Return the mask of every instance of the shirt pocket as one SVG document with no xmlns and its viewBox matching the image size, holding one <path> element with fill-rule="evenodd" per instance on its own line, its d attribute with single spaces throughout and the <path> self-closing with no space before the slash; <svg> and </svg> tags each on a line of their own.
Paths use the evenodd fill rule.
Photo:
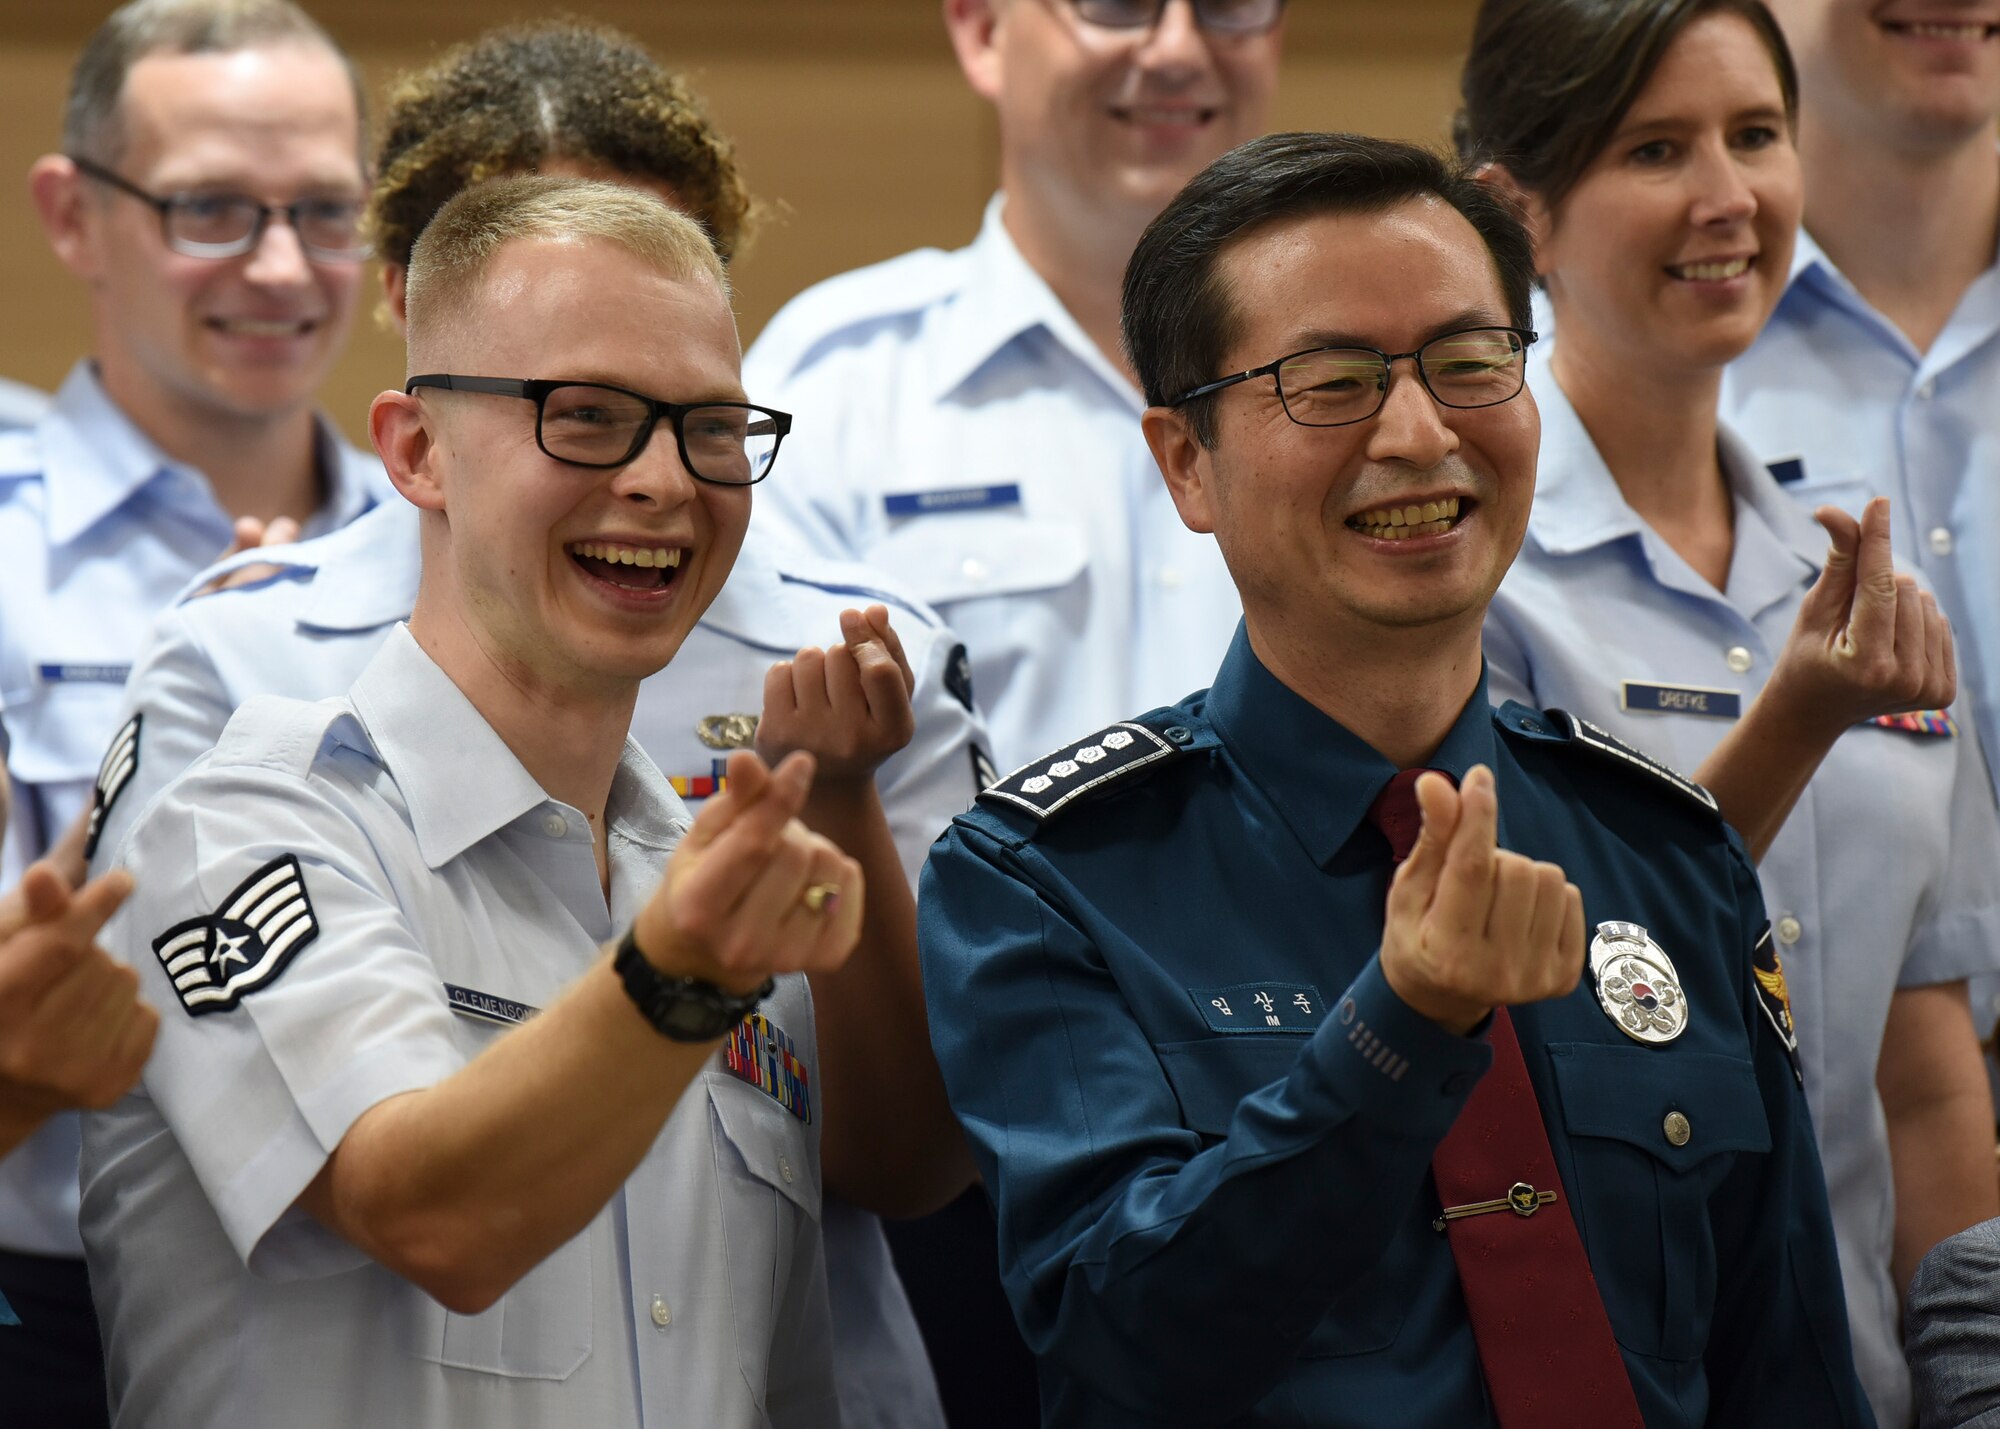
<svg viewBox="0 0 2000 1429">
<path fill-rule="evenodd" d="M 1736 1153 L 1765 1154 L 1772 1138 L 1751 1062 L 1730 1056 L 1588 1043 L 1551 1043 L 1548 1048 L 1575 1170 L 1572 1210 L 1599 1284 L 1620 1287 L 1605 1303 L 1617 1340 L 1635 1353 L 1671 1360 L 1692 1360 L 1707 1342 L 1716 1288 L 1716 1250 L 1708 1202 L 1735 1163 Z M 1668 1137 L 1668 1122 L 1676 1113 L 1686 1140 L 1677 1147 Z"/>
<path fill-rule="evenodd" d="M 1073 525 L 1004 512 L 960 513 L 906 519 L 865 552 L 866 562 L 898 576 L 915 594 L 937 607 L 985 598 L 1014 596 L 1066 587 L 1085 571 L 1089 550 L 1083 533 Z"/>
<path fill-rule="evenodd" d="M 1247 1095 L 1290 1075 L 1307 1038 L 1217 1034 L 1214 1038 L 1162 1045 L 1156 1049 L 1180 1105 L 1186 1126 L 1200 1135 L 1205 1147 L 1226 1137 L 1238 1105 Z M 1393 1250 L 1355 1281 L 1331 1305 L 1298 1351 L 1302 1358 L 1333 1358 L 1381 1351 L 1396 1341 L 1408 1307 L 1412 1277 L 1420 1273 L 1411 1256 L 1394 1254 Z"/>
<path fill-rule="evenodd" d="M 123 681 L 68 680 L 46 682 L 34 698 L 7 708 L 6 718 L 12 745 L 8 763 L 15 780 L 32 786 L 94 781 L 112 737 L 117 730 L 124 699 Z M 52 829 L 51 840 L 61 831 Z"/>
<path fill-rule="evenodd" d="M 470 1316 L 450 1312 L 413 1287 L 408 1293 L 418 1302 L 414 1341 L 416 1358 L 451 1368 L 519 1379 L 565 1380 L 590 1356 L 592 1345 L 592 1291 L 591 1240 L 595 1227 L 585 1230 L 541 1262 L 486 1311 Z"/>
<path fill-rule="evenodd" d="M 703 1073 L 712 1111 L 711 1126 L 735 1336 L 741 1371 L 758 1408 L 764 1408 L 768 1367 L 779 1313 L 790 1287 L 795 1257 L 819 1236 L 820 1187 L 805 1128 L 799 1120 L 764 1093 L 723 1071 L 710 1070 Z"/>
</svg>

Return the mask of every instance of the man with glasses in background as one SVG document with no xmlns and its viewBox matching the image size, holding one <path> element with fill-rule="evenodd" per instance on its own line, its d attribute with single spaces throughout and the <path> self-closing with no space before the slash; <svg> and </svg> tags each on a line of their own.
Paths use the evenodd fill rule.
<svg viewBox="0 0 2000 1429">
<path fill-rule="evenodd" d="M 1241 607 L 1215 550 L 1180 526 L 1139 433 L 1142 400 L 1119 341 L 1118 284 L 1137 237 L 1184 182 L 1223 152 L 1263 132 L 1278 74 L 1285 0 L 944 0 L 943 17 L 966 81 L 998 114 L 1000 187 L 971 246 L 955 251 L 921 250 L 817 284 L 776 314 L 744 359 L 752 387 L 800 418 L 787 482 L 759 504 L 758 515 L 823 554 L 864 561 L 895 576 L 942 614 L 966 645 L 969 683 L 987 717 L 997 769 L 1006 771 L 1071 730 L 1178 697 L 1205 682 L 1225 649 Z M 891 1229 L 955 1424 L 1015 1423 L 1027 1397 L 1026 1360 L 992 1285 L 991 1222 L 974 1192 L 932 1223 Z M 994 1345 L 1013 1344 L 1015 1400 L 995 1399 Z"/>
<path fill-rule="evenodd" d="M 314 410 L 313 398 L 344 344 L 362 276 L 363 103 L 353 68 L 320 27 L 285 0 L 137 0 L 109 17 L 85 46 L 70 80 L 61 151 L 36 161 L 30 192 L 55 254 L 89 289 L 93 345 L 36 425 L 0 438 L 0 699 L 8 711 L 15 804 L 0 890 L 15 884 L 28 862 L 53 852 L 69 877 L 81 877 L 82 817 L 112 741 L 127 667 L 153 615 L 226 548 L 275 532 L 330 530 L 365 512 L 385 489 L 376 460 L 347 446 Z M 76 1119 L 56 1118 L 0 1168 L 0 1277 L 24 1325 L 0 1340 L 0 1404 L 34 1425 L 103 1422 L 104 1392 L 76 1221 Z"/>
<path fill-rule="evenodd" d="M 1063 743 L 985 792 L 934 851 L 924 873 L 919 929 L 932 1034 L 948 1090 L 997 1207 L 1009 1295 L 1041 1358 L 1044 1422 L 1075 1426 L 1187 1423 L 1322 1429 L 1389 1424 L 1596 1429 L 1774 1423 L 1872 1425 L 1851 1361 L 1825 1190 L 1776 986 L 1753 960 L 1770 935 L 1753 865 L 1705 791 L 1567 715 L 1487 702 L 1481 622 L 1527 528 L 1541 425 L 1524 380 L 1534 257 L 1519 218 L 1470 175 L 1413 146 L 1339 134 L 1290 134 L 1246 144 L 1191 181 L 1139 243 L 1124 287 L 1126 337 L 1150 401 L 1144 429 L 1183 521 L 1214 539 L 1241 592 L 1243 620 L 1209 688 Z"/>
</svg>

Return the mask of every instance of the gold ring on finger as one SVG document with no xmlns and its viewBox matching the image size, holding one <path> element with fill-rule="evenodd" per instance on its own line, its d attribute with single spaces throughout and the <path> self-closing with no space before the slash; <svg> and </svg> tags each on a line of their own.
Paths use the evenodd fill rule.
<svg viewBox="0 0 2000 1429">
<path fill-rule="evenodd" d="M 823 882 L 809 885 L 800 897 L 807 910 L 815 914 L 823 914 L 835 906 L 839 897 L 839 886 L 834 883 Z"/>
</svg>

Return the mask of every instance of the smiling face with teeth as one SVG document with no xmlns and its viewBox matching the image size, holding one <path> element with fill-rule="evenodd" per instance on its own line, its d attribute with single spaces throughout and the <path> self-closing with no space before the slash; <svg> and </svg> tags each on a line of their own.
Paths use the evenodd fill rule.
<svg viewBox="0 0 2000 1429">
<path fill-rule="evenodd" d="M 725 581 L 749 523 L 751 489 L 695 481 L 682 466 L 671 426 L 664 419 L 638 457 L 619 468 L 593 469 L 557 462 L 537 446 L 534 402 L 479 393 L 422 391 L 415 398 L 389 392 L 377 399 L 377 442 L 400 489 L 425 511 L 422 585 L 412 628 L 438 657 L 456 679 L 468 664 L 501 670 L 512 687 L 629 698 L 637 682 L 669 662 Z M 601 382 L 675 401 L 744 400 L 734 317 L 719 286 L 705 275 L 678 279 L 606 240 L 514 239 L 491 259 L 464 315 L 411 339 L 414 369 Z M 422 416 L 422 436 L 384 444 L 383 404 Z"/>
<path fill-rule="evenodd" d="M 1148 411 L 1148 435 L 1185 524 L 1215 536 L 1242 596 L 1251 639 L 1265 663 L 1285 679 L 1307 661 L 1377 660 L 1390 643 L 1414 656 L 1448 651 L 1454 667 L 1477 670 L 1479 629 L 1486 606 L 1523 540 L 1532 498 L 1540 422 L 1530 393 L 1479 410 L 1440 407 L 1405 360 L 1395 363 L 1384 405 L 1372 418 L 1338 427 L 1304 427 L 1289 419 L 1271 382 L 1259 379 L 1225 389 L 1216 407 L 1215 445 L 1204 450 L 1177 408 Z M 1217 259 L 1217 277 L 1230 296 L 1232 334 L 1220 370 L 1241 371 L 1316 345 L 1352 345 L 1405 353 L 1446 332 L 1512 321 L 1494 260 L 1472 224 L 1444 202 L 1426 197 L 1372 213 L 1341 213 L 1275 221 L 1233 240 Z"/>
<path fill-rule="evenodd" d="M 2000 111 L 2000 0 L 1770 0 L 1799 64 L 1806 103 L 1805 117 L 1816 133 L 1829 132 L 1872 147 L 1886 141 L 1899 149 L 1922 155 L 1969 141 L 1984 141 L 1990 153 L 1993 126 Z"/>
<path fill-rule="evenodd" d="M 1715 13 L 1693 21 L 1675 38 L 1608 143 L 1596 154 L 1553 215 L 1531 200 L 1542 237 L 1537 253 L 1560 335 L 1554 361 L 1569 391 L 1572 373 L 1590 373 L 1637 393 L 1657 377 L 1690 375 L 1719 383 L 1721 368 L 1752 343 L 1784 290 L 1803 202 L 1802 176 L 1771 51 L 1749 23 L 1735 14 Z"/>
<path fill-rule="evenodd" d="M 182 255 L 166 247 L 157 214 L 132 198 L 91 185 L 80 196 L 76 234 L 63 257 L 91 288 L 96 356 L 107 391 L 142 427 L 164 437 L 190 428 L 309 421 L 313 397 L 344 344 L 365 265 L 309 259 L 287 224 L 273 219 L 255 251 L 220 261 Z M 364 195 L 354 88 L 340 59 L 321 45 L 289 43 L 230 52 L 149 55 L 131 66 L 119 101 L 117 170 L 150 193 L 234 193 L 280 204 L 310 197 L 357 198 Z"/>
<path fill-rule="evenodd" d="M 1200 29 L 1186 0 L 1169 0 L 1156 26 L 1122 31 L 1083 22 L 1069 0 L 949 0 L 946 9 L 962 66 L 974 90 L 996 106 L 1000 126 L 1002 187 L 1010 196 L 1042 210 L 1042 222 L 1096 223 L 1128 245 L 1187 180 L 1224 152 L 1264 132 L 1276 84 L 1283 26 L 1257 35 L 1230 35 Z"/>
</svg>

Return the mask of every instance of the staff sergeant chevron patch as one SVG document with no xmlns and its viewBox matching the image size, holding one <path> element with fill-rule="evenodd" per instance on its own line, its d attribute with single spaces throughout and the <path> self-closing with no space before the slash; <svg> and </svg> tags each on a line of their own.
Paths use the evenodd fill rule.
<svg viewBox="0 0 2000 1429">
<path fill-rule="evenodd" d="M 114 736 L 97 773 L 84 850 L 85 859 L 94 858 L 103 830 L 104 822 L 115 802 L 138 769 L 139 741 L 143 720 L 143 713 L 133 716 Z"/>
<path fill-rule="evenodd" d="M 233 1009 L 242 998 L 276 980 L 294 954 L 317 937 L 318 928 L 296 856 L 287 854 L 264 865 L 233 889 L 216 912 L 177 924 L 159 936 L 152 944 L 185 1010 L 192 1016 Z"/>
</svg>

